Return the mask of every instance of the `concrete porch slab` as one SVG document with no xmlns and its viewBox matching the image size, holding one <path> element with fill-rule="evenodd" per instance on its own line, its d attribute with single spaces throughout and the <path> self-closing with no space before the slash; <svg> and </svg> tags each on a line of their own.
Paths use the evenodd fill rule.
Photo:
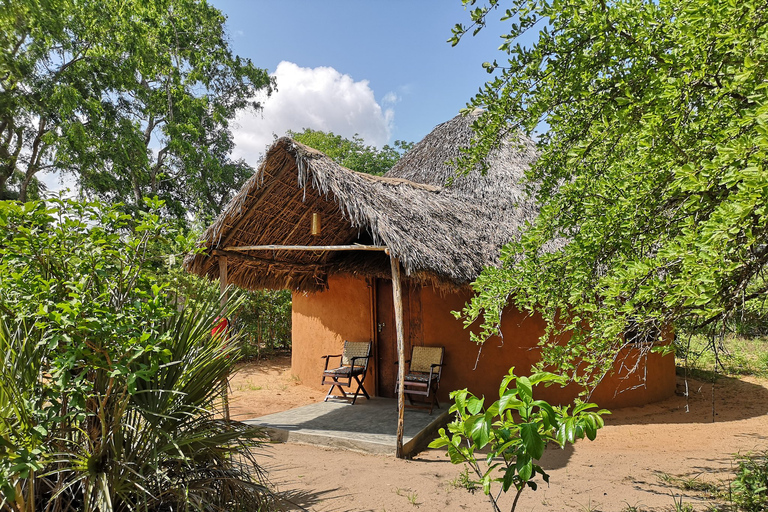
<svg viewBox="0 0 768 512">
<path fill-rule="evenodd" d="M 375 397 L 368 400 L 359 398 L 354 406 L 346 401 L 331 401 L 317 403 L 245 421 L 244 423 L 263 427 L 274 441 L 309 444 L 379 454 L 395 455 L 396 445 L 397 419 L 397 400 Z M 449 422 L 448 404 L 441 404 L 442 409 L 434 409 L 432 416 L 425 410 L 405 408 L 403 450 L 406 458 L 425 448 L 436 435 L 437 430 Z"/>
</svg>

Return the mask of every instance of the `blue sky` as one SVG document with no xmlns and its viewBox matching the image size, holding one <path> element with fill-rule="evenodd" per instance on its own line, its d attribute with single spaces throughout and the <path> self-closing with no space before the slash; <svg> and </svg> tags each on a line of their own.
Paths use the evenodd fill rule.
<svg viewBox="0 0 768 512">
<path fill-rule="evenodd" d="M 271 140 L 271 134 L 283 135 L 286 129 L 299 131 L 305 127 L 328 130 L 348 137 L 358 132 L 368 143 L 378 146 L 397 140 L 419 141 L 436 125 L 454 117 L 490 76 L 482 68 L 482 62 L 502 57 L 497 50 L 504 27 L 498 22 L 453 48 L 447 41 L 456 22 L 468 23 L 470 18 L 459 0 L 277 0 L 211 0 L 227 17 L 227 27 L 234 52 L 276 75 L 278 92 L 266 101 L 261 115 L 246 114 L 239 117 L 235 131 L 235 157 L 243 157 L 252 162 Z"/>
</svg>

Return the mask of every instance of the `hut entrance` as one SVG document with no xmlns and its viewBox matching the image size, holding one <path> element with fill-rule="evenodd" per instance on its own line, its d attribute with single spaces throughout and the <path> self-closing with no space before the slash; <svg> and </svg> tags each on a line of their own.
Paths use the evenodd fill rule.
<svg viewBox="0 0 768 512">
<path fill-rule="evenodd" d="M 377 396 L 396 398 L 395 389 L 397 377 L 397 363 L 398 358 L 392 286 L 392 281 L 385 279 L 376 279 L 376 330 Z M 421 285 L 405 281 L 402 286 L 403 308 L 404 353 L 409 357 L 412 345 L 423 344 L 421 305 Z"/>
</svg>

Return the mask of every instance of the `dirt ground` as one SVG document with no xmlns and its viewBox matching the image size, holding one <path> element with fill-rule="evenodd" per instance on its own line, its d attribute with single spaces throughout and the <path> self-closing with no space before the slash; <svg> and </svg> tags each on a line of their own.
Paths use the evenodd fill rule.
<svg viewBox="0 0 768 512">
<path fill-rule="evenodd" d="M 751 378 L 737 379 L 721 377 L 715 385 L 689 380 L 689 397 L 682 396 L 685 382 L 679 378 L 677 395 L 662 402 L 643 407 L 614 410 L 594 442 L 584 440 L 569 448 L 547 450 L 541 464 L 550 475 L 550 485 L 541 482 L 538 491 L 525 490 L 520 500 L 517 511 L 674 511 L 679 503 L 690 504 L 689 510 L 708 510 L 715 501 L 703 489 L 710 483 L 724 482 L 726 487 L 734 468 L 733 455 L 768 449 L 768 381 Z M 439 511 L 491 510 L 481 490 L 469 491 L 462 484 L 463 465 L 452 465 L 442 450 L 426 450 L 410 461 L 296 444 L 273 444 L 263 450 L 263 464 L 278 490 L 294 503 L 289 510 L 334 511 Z M 321 400 L 325 393 L 305 386 L 290 374 L 290 357 L 281 357 L 243 365 L 231 381 L 231 413 L 236 420 L 252 418 Z M 509 511 L 512 495 L 501 499 Z"/>
</svg>

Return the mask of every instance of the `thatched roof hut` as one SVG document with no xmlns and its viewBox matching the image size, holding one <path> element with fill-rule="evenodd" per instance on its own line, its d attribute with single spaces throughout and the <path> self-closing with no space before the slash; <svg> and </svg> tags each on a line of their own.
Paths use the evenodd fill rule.
<svg viewBox="0 0 768 512">
<path fill-rule="evenodd" d="M 390 277 L 389 258 L 382 252 L 292 251 L 282 250 L 247 252 L 236 247 L 260 245 L 325 246 L 356 244 L 386 246 L 400 261 L 408 278 L 441 287 L 462 287 L 475 279 L 484 266 L 498 264 L 501 246 L 513 238 L 526 220 L 532 220 L 536 213 L 519 182 L 525 170 L 536 157 L 534 142 L 526 138 L 508 143 L 488 157 L 486 175 L 477 170 L 453 180 L 456 168 L 449 162 L 459 155 L 459 148 L 468 144 L 472 137 L 472 115 L 456 117 L 440 125 L 406 154 L 388 174 L 380 178 L 345 169 L 323 154 L 288 138 L 278 139 L 268 151 L 259 168 L 206 231 L 201 240 L 202 251 L 184 260 L 188 271 L 214 279 L 218 278 L 220 256 L 228 257 L 228 282 L 247 288 L 285 288 L 304 291 L 324 290 L 330 274 L 341 273 L 374 277 Z M 322 235 L 311 235 L 312 214 L 317 212 L 322 220 Z"/>
<path fill-rule="evenodd" d="M 533 221 L 537 212 L 520 183 L 524 173 L 536 157 L 534 143 L 526 137 L 503 146 L 486 159 L 487 174 L 476 170 L 457 178 L 451 162 L 471 140 L 473 116 L 455 118 L 440 125 L 406 154 L 386 176 L 376 177 L 345 169 L 323 154 L 287 138 L 279 139 L 268 151 L 261 166 L 202 236 L 200 253 L 188 257 L 184 264 L 189 271 L 215 279 L 223 272 L 224 281 L 248 288 L 287 288 L 292 291 L 292 374 L 308 385 L 319 386 L 323 355 L 337 353 L 343 340 L 374 342 L 370 377 L 364 384 L 370 395 L 392 397 L 406 356 L 414 346 L 445 347 L 445 357 L 439 394 L 442 401 L 452 389 L 467 388 L 478 396 L 491 396 L 512 364 L 524 375 L 538 362 L 537 344 L 547 328 L 539 315 L 505 307 L 500 328 L 506 343 L 486 343 L 479 354 L 467 328 L 451 314 L 473 296 L 468 286 L 485 266 L 498 265 L 502 245 L 515 238 L 526 221 Z M 674 354 L 641 354 L 635 350 L 630 357 L 643 357 L 643 371 L 628 375 L 626 359 L 614 375 L 605 379 L 592 398 L 603 406 L 639 405 L 671 396 L 675 388 Z M 381 251 L 308 250 L 305 246 L 349 246 L 386 246 L 391 255 Z M 553 403 L 570 403 L 573 390 L 551 388 L 541 397 Z M 322 221 L 321 234 L 312 236 L 312 218 L 317 213 Z M 408 279 L 402 281 L 398 259 Z M 301 250 L 288 250 L 285 246 L 301 246 Z M 279 247 L 264 251 L 267 244 Z M 478 371 L 465 361 L 474 361 Z M 615 389 L 628 390 L 618 396 Z"/>
</svg>

